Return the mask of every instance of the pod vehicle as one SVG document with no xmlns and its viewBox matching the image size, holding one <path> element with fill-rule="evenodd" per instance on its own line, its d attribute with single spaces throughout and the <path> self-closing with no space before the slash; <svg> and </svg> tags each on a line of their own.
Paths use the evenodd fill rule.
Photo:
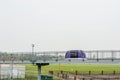
<svg viewBox="0 0 120 80">
<path fill-rule="evenodd" d="M 67 51 L 65 55 L 65 58 L 68 59 L 72 58 L 77 59 L 75 58 L 82 59 L 86 58 L 86 57 L 85 53 L 81 50 L 69 50 L 71 51 Z"/>
</svg>

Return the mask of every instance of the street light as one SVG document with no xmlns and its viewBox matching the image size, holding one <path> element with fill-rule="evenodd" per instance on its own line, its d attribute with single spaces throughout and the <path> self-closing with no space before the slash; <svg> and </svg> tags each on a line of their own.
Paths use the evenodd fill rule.
<svg viewBox="0 0 120 80">
<path fill-rule="evenodd" d="M 35 47 L 33 43 L 32 45 L 32 54 L 34 54 L 34 47 Z"/>
<path fill-rule="evenodd" d="M 32 45 L 32 63 L 34 64 L 35 61 L 34 56 L 35 56 L 34 53 L 34 49 L 35 45 L 33 43 Z"/>
<path fill-rule="evenodd" d="M 10 75 L 10 80 L 13 80 L 13 62 L 14 58 L 12 53 L 11 55 L 11 68 L 10 72 L 11 70 Z"/>
</svg>

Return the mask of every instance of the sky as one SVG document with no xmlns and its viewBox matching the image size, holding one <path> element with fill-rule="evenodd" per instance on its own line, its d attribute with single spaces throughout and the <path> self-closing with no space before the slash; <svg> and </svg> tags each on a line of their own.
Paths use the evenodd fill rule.
<svg viewBox="0 0 120 80">
<path fill-rule="evenodd" d="M 76 50 L 80 49 L 85 50 L 120 50 L 120 0 L 0 0 L 0 51 L 5 52 L 27 52 L 31 51 L 32 47 L 31 44 L 35 44 L 35 48 L 34 46 L 35 51 L 55 51 Z"/>
</svg>

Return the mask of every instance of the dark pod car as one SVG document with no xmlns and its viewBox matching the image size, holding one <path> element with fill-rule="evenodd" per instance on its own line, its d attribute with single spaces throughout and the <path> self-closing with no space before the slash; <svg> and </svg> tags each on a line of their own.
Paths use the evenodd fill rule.
<svg viewBox="0 0 120 80">
<path fill-rule="evenodd" d="M 71 51 L 67 51 L 65 57 L 66 58 L 86 58 L 86 57 L 85 53 L 81 50 L 69 50 Z"/>
</svg>

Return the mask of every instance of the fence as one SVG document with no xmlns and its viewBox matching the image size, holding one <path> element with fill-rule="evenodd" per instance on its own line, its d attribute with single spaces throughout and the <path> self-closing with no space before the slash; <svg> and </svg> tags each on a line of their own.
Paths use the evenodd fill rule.
<svg viewBox="0 0 120 80">
<path fill-rule="evenodd" d="M 54 71 L 49 71 L 49 75 L 57 76 L 59 79 L 72 80 L 120 80 L 120 73 L 116 72 L 118 71 L 113 71 L 113 73 L 106 74 L 105 71 L 102 70 L 100 73 L 101 74 L 93 74 L 92 71 L 88 71 L 88 74 L 77 74 L 80 72 L 76 71 L 75 72 L 71 74 L 65 71 L 61 71 L 60 73 L 52 72 Z"/>
<path fill-rule="evenodd" d="M 11 78 L 25 78 L 25 67 L 23 66 L 14 65 L 4 64 L 0 64 L 0 79 Z"/>
</svg>

